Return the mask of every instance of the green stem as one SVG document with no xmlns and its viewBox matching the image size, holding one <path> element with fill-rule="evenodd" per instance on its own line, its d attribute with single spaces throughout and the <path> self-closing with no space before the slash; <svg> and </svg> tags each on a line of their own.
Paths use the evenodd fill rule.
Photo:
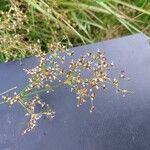
<svg viewBox="0 0 150 150">
<path fill-rule="evenodd" d="M 28 97 L 29 96 L 34 95 L 47 91 L 51 89 L 52 90 L 51 88 L 47 89 L 49 88 L 45 89 L 43 89 L 32 92 L 24 95 L 24 97 Z"/>
<path fill-rule="evenodd" d="M 23 102 L 24 101 L 18 101 L 23 107 L 30 115 L 32 114 L 31 110 L 27 108 Z"/>
<path fill-rule="evenodd" d="M 61 85 L 63 84 L 61 83 L 56 85 L 49 87 L 51 88 L 46 88 L 42 89 L 32 92 L 29 93 L 24 95 L 24 97 L 28 97 L 29 96 L 34 95 L 47 91 L 51 90 L 52 92 L 54 87 L 55 88 L 56 88 L 60 86 Z"/>
</svg>

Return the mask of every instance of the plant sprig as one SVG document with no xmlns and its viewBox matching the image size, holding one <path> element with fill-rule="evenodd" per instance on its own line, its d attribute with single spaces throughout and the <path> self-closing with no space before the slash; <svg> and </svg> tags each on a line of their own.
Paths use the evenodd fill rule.
<svg viewBox="0 0 150 150">
<path fill-rule="evenodd" d="M 120 79 L 127 79 L 123 70 L 118 79 L 110 77 L 109 74 L 113 67 L 113 63 L 109 63 L 105 56 L 102 52 L 98 51 L 95 53 L 88 53 L 80 57 L 76 60 L 73 59 L 73 55 L 73 51 L 67 49 L 62 51 L 54 51 L 47 55 L 43 53 L 37 56 L 39 61 L 39 62 L 34 68 L 30 69 L 24 69 L 27 74 L 28 74 L 29 78 L 29 84 L 18 93 L 14 92 L 14 96 L 3 96 L 3 100 L 11 106 L 17 103 L 21 105 L 25 110 L 26 114 L 30 117 L 27 129 L 24 130 L 23 133 L 24 134 L 32 130 L 36 126 L 38 121 L 42 116 L 46 116 L 50 119 L 54 117 L 55 112 L 50 109 L 49 105 L 40 99 L 40 94 L 45 92 L 48 93 L 53 91 L 60 86 L 63 85 L 69 86 L 71 90 L 75 92 L 77 96 L 76 95 L 77 103 L 77 107 L 78 107 L 90 99 L 91 105 L 89 111 L 92 112 L 94 108 L 94 101 L 96 97 L 96 91 L 100 89 L 106 89 L 107 84 L 111 84 L 115 89 L 116 93 L 124 96 L 126 94 L 130 92 L 125 89 L 121 89 L 119 86 Z M 61 65 L 65 63 L 65 58 L 68 54 L 72 59 L 69 64 L 67 70 Z M 36 109 L 37 105 L 41 105 L 41 110 Z M 84 74 L 91 74 L 86 77 L 85 78 Z"/>
</svg>

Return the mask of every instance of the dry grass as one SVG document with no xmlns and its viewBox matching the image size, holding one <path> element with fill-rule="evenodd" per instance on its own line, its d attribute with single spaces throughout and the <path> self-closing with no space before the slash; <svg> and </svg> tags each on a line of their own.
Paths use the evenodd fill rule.
<svg viewBox="0 0 150 150">
<path fill-rule="evenodd" d="M 99 0 L 68 0 L 39 0 L 38 2 L 35 0 L 4 0 L 0 2 L 0 62 L 5 61 L 12 60 L 21 59 L 27 56 L 34 55 L 42 51 L 47 52 L 52 48 L 55 43 L 60 43 L 63 45 L 68 47 L 80 45 L 87 43 L 91 43 L 105 39 L 108 39 L 137 32 L 143 32 L 150 36 L 150 4 L 149 0 L 133 0 L 135 1 L 127 0 L 129 1 L 113 0 L 111 1 L 107 0 L 103 1 Z"/>
</svg>

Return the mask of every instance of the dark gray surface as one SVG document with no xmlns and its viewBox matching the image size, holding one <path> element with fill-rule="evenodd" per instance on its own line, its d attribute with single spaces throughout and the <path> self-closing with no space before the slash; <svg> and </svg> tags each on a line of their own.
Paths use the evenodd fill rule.
<svg viewBox="0 0 150 150">
<path fill-rule="evenodd" d="M 134 92 L 134 94 L 127 95 L 126 97 L 116 96 L 115 91 L 108 87 L 107 91 L 99 91 L 95 102 L 96 108 L 94 112 L 90 114 L 89 111 L 89 105 L 88 103 L 79 108 L 76 107 L 76 103 L 75 94 L 71 93 L 69 89 L 65 87 L 60 88 L 50 95 L 44 94 L 42 96 L 53 108 L 57 113 L 54 119 L 50 121 L 48 120 L 41 120 L 39 126 L 32 132 L 26 135 L 22 136 L 21 131 L 26 127 L 27 119 L 24 115 L 24 111 L 21 107 L 16 105 L 11 108 L 4 104 L 0 106 L 0 150 L 150 150 L 150 47 L 148 43 L 148 39 L 143 33 L 131 36 L 125 37 L 118 39 L 106 41 L 91 45 L 84 46 L 76 48 L 75 58 L 88 51 L 96 51 L 98 47 L 103 50 L 110 62 L 113 61 L 116 67 L 115 72 L 124 69 L 126 73 L 131 79 L 131 81 L 122 83 L 122 86 Z M 23 70 L 21 69 L 30 67 L 33 61 L 33 58 L 27 58 L 21 66 L 19 62 L 0 64 L 0 93 L 17 85 L 19 88 L 24 86 L 28 80 Z"/>
</svg>

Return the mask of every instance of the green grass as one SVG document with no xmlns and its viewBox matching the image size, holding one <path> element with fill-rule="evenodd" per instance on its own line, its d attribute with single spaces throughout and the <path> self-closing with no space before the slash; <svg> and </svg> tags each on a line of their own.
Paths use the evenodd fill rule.
<svg viewBox="0 0 150 150">
<path fill-rule="evenodd" d="M 34 55 L 42 51 L 48 52 L 52 49 L 57 49 L 56 43 L 60 43 L 66 47 L 70 47 L 98 41 L 122 36 L 123 35 L 140 32 L 144 32 L 145 34 L 150 35 L 150 1 L 148 0 L 83 0 L 39 0 L 38 2 L 35 0 L 23 0 L 19 1 L 15 0 L 0 0 L 0 10 L 5 13 L 1 14 L 0 29 L 0 38 L 2 42 L 0 44 L 0 61 L 14 60 L 23 58 L 27 56 Z M 19 36 L 14 41 L 14 35 Z M 15 21 L 17 25 L 12 29 Z M 12 10 L 13 7 L 16 10 Z M 9 17 L 5 17 L 8 15 L 9 13 Z M 14 17 L 15 14 L 18 17 Z"/>
</svg>

